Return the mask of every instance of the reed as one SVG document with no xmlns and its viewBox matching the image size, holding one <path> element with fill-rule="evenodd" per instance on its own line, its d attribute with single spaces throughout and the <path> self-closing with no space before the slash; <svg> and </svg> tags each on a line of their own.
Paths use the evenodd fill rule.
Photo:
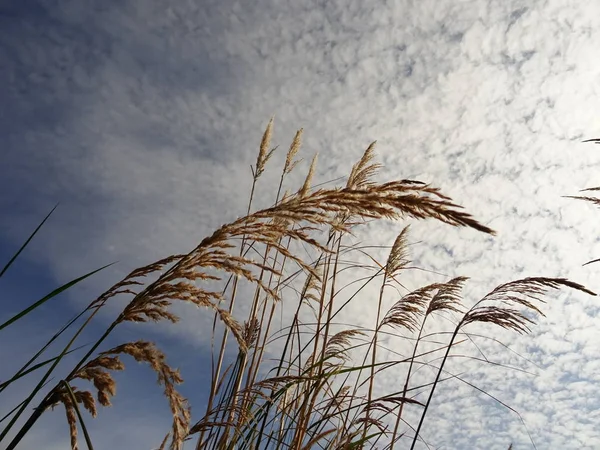
<svg viewBox="0 0 600 450">
<path fill-rule="evenodd" d="M 542 315 L 543 296 L 552 289 L 567 288 L 596 295 L 583 286 L 563 278 L 533 277 L 502 284 L 474 303 L 463 300 L 462 289 L 468 279 L 464 276 L 427 285 L 401 295 L 402 282 L 410 275 L 409 226 L 404 227 L 390 247 L 386 260 L 380 260 L 352 237 L 357 228 L 375 220 L 431 220 L 492 235 L 494 231 L 472 217 L 437 188 L 416 180 L 375 181 L 381 166 L 375 162 L 375 142 L 368 147 L 342 187 L 313 187 L 316 156 L 297 192 L 281 194 L 288 176 L 297 168 L 303 130 L 297 132 L 288 150 L 271 207 L 255 211 L 253 205 L 255 190 L 275 149 L 271 147 L 274 123 L 272 118 L 264 132 L 255 166 L 246 214 L 214 231 L 185 254 L 172 255 L 135 270 L 94 300 L 76 317 L 65 324 L 13 377 L 0 385 L 0 393 L 21 377 L 38 375 L 38 384 L 12 412 L 2 419 L 1 442 L 9 450 L 15 449 L 43 414 L 60 404 L 65 409 L 72 449 L 78 448 L 78 430 L 82 430 L 87 448 L 94 447 L 85 423 L 85 413 L 95 418 L 98 406 L 109 406 L 117 388 L 112 373 L 124 370 L 126 357 L 147 365 L 156 375 L 172 414 L 170 430 L 159 448 L 181 449 L 186 441 L 197 449 L 302 449 L 413 448 L 428 435 L 424 431 L 432 399 L 440 382 L 461 377 L 448 371 L 447 362 L 457 347 L 468 345 L 467 330 L 475 324 L 527 334 L 535 316 Z M 167 356 L 153 343 L 140 340 L 105 349 L 106 338 L 126 322 L 179 322 L 171 307 L 177 302 L 204 309 L 213 316 L 212 354 L 202 356 L 212 361 L 212 380 L 207 389 L 208 401 L 194 410 L 176 388 L 184 381 L 178 370 L 168 365 Z M 116 296 L 129 296 L 128 302 L 91 347 L 84 351 L 76 346 L 83 331 L 103 307 Z M 94 271 L 65 284 L 1 325 L 1 331 L 70 287 L 93 275 Z M 339 322 L 351 307 L 376 311 L 373 324 Z M 48 381 L 69 353 L 81 356 L 66 376 L 53 384 Z M 41 361 L 49 345 L 64 333 L 71 337 L 59 355 Z M 431 332 L 437 315 L 452 319 L 453 326 L 448 333 Z M 400 381 L 383 392 L 377 383 L 390 371 L 402 374 Z M 39 226 L 0 273 L 2 277 L 38 230 Z M 382 338 L 396 341 L 398 348 L 385 348 Z M 434 377 L 424 377 L 417 371 L 428 366 Z M 37 394 L 43 397 L 28 416 L 31 404 Z M 397 357 L 380 359 L 380 350 Z M 408 408 L 418 420 L 407 419 Z M 277 312 L 285 321 L 278 323 Z"/>
</svg>

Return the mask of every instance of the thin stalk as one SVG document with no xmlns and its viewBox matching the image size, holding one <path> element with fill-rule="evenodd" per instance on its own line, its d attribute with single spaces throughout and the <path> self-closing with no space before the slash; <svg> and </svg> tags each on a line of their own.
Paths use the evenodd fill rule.
<svg viewBox="0 0 600 450">
<path fill-rule="evenodd" d="M 255 293 L 252 304 L 248 322 L 253 321 L 256 317 L 257 310 L 260 297 L 260 287 L 256 285 Z M 250 366 L 246 379 L 246 388 L 248 388 L 253 380 L 252 374 L 256 359 L 256 348 L 253 353 L 253 357 Z M 278 204 L 286 172 L 284 168 L 281 175 L 275 201 L 275 204 Z M 247 215 L 250 214 L 251 206 L 255 188 L 258 177 L 255 175 L 252 187 L 248 206 Z M 236 385 L 231 395 L 234 400 L 241 387 L 243 376 L 238 376 Z M 268 260 L 271 248 L 267 245 L 264 252 L 262 263 L 266 264 Z M 240 373 L 244 373 L 248 358 L 244 353 L 241 364 Z M 237 278 L 234 282 L 234 291 L 230 305 L 230 313 L 232 312 L 235 293 L 237 285 Z M 232 408 L 227 422 L 229 423 L 233 420 L 234 409 Z M 262 281 L 265 270 L 261 268 L 258 279 Z M 246 395 L 241 400 L 241 407 L 245 409 Z M 276 252 L 272 266 L 276 265 L 279 254 Z M 222 355 L 220 354 L 219 364 L 217 370 L 220 370 L 220 364 L 222 364 Z M 269 286 L 271 283 L 274 275 L 271 272 L 269 280 Z M 245 241 L 243 239 L 241 249 L 241 255 L 243 252 Z M 223 434 L 228 435 L 228 424 Z M 254 372 L 258 372 L 258 367 L 256 367 Z M 291 238 L 289 238 L 288 243 L 291 242 Z M 265 307 L 267 302 L 265 297 Z M 268 329 L 264 332 L 268 334 Z"/>
<path fill-rule="evenodd" d="M 211 385 L 206 411 L 206 415 L 208 415 L 213 406 L 214 400 L 216 393 L 217 381 L 221 372 L 228 335 L 229 330 L 225 326 L 222 336 L 216 367 L 213 366 Z M 258 178 L 258 174 L 253 171 L 253 177 L 246 215 L 249 215 L 251 210 L 255 190 Z M 234 308 L 238 282 L 238 278 L 235 276 L 233 283 L 231 296 L 228 311 L 231 314 Z M 202 450 L 200 446 L 203 441 L 205 430 L 203 429 L 197 441 L 196 450 Z M 243 253 L 246 241 L 244 235 L 240 248 L 240 255 L 243 255 Z M 213 332 L 217 321 L 217 313 L 215 312 L 213 323 Z"/>
<path fill-rule="evenodd" d="M 28 369 L 19 371 L 19 373 L 15 375 L 5 382 L 1 383 L 0 385 L 2 388 L 0 391 L 4 389 L 8 386 L 13 382 L 45 366 L 58 359 L 58 356 L 47 359 L 37 364 Z M 69 354 L 78 350 L 85 346 L 78 346 L 65 354 Z"/>
<path fill-rule="evenodd" d="M 327 259 L 323 276 L 323 282 L 321 288 L 321 297 L 319 303 L 319 311 L 317 319 L 317 328 L 314 337 L 314 342 L 312 355 L 316 358 L 319 350 L 321 331 L 321 325 L 323 320 L 325 297 L 327 289 L 327 282 L 329 278 L 329 271 L 330 271 L 332 255 L 327 255 Z M 305 395 L 302 405 L 299 411 L 300 421 L 295 431 L 291 446 L 295 450 L 299 450 L 304 436 L 304 432 L 306 428 L 306 423 L 310 415 L 307 411 L 311 402 L 311 395 Z M 313 393 L 317 391 L 318 381 L 307 390 Z M 313 362 L 310 369 L 309 376 L 314 375 L 314 369 L 318 367 Z"/>
<path fill-rule="evenodd" d="M 415 434 L 410 450 L 414 450 L 421 429 L 428 409 L 443 369 L 443 368 L 453 344 L 462 324 L 462 320 L 455 329 L 453 333 L 451 338 L 439 369 L 437 373 L 431 389 L 426 403 L 418 425 Z"/>
<path fill-rule="evenodd" d="M 340 235 L 337 240 L 337 248 L 335 254 L 335 258 L 332 278 L 331 280 L 330 297 L 329 302 L 327 306 L 327 318 L 325 323 L 324 338 L 324 342 L 321 357 L 322 361 L 325 356 L 326 344 L 329 336 L 329 332 L 330 326 L 332 319 L 332 314 L 334 302 L 335 294 L 335 287 L 337 278 L 341 244 L 342 236 Z M 320 372 L 322 369 L 322 363 L 319 370 Z"/>
<path fill-rule="evenodd" d="M 42 354 L 43 354 L 48 347 L 65 331 L 75 322 L 87 312 L 90 308 L 85 308 L 84 310 L 72 319 L 57 332 L 38 352 L 23 365 L 11 379 L 5 382 L 0 385 L 0 393 L 14 380 L 18 379 L 23 375 L 30 372 L 32 370 L 27 370 L 30 365 Z"/>
<path fill-rule="evenodd" d="M 65 355 L 68 353 L 72 345 L 98 312 L 102 305 L 97 305 L 92 313 L 81 326 L 70 340 L 45 374 L 28 396 L 23 403 L 21 407 L 5 428 L 0 435 L 0 441 L 2 441 L 30 403 L 44 385 L 51 374 Z M 7 449 L 10 450 L 15 447 L 25 434 L 39 418 L 45 409 L 43 405 L 52 392 L 52 390 L 42 401 L 27 421 L 24 426 L 17 434 Z M 90 352 L 97 348 L 95 346 Z M 90 354 L 89 352 L 86 357 Z"/>
<path fill-rule="evenodd" d="M 75 410 L 81 426 L 84 436 L 88 450 L 94 450 L 94 448 L 86 426 L 84 422 L 79 408 L 77 402 L 76 398 L 68 382 L 64 380 L 61 380 L 61 384 L 66 388 L 70 398 L 73 403 L 73 406 Z"/>
<path fill-rule="evenodd" d="M 322 349 L 318 365 L 317 376 L 321 376 L 323 373 L 323 366 L 325 359 L 325 354 L 329 333 L 330 324 L 331 324 L 335 293 L 335 285 L 337 277 L 342 235 L 339 235 L 337 239 L 337 246 L 334 259 L 331 279 L 330 296 L 327 308 L 327 318 L 325 319 Z M 313 390 L 308 410 L 309 411 L 313 411 L 318 396 L 321 390 L 318 382 L 316 383 L 317 388 Z M 313 414 L 309 412 L 301 424 L 308 428 L 308 423 L 312 415 Z M 336 233 L 332 233 L 332 239 L 336 242 L 334 237 Z M 322 289 L 323 296 L 326 290 Z M 315 348 L 315 355 L 316 353 L 316 346 Z"/>
<path fill-rule="evenodd" d="M 90 316 L 66 346 L 61 353 L 60 358 L 56 360 L 28 397 L 23 405 L 4 430 L 0 436 L 0 441 L 4 438 L 12 426 L 18 419 L 24 410 L 26 408 L 57 365 L 64 354 L 68 351 L 84 328 L 88 324 L 99 309 L 98 307 Z M 56 387 L 49 392 L 34 410 L 34 412 L 29 418 L 6 448 L 6 450 L 14 450 L 19 443 L 41 416 L 48 406 L 48 401 Z M 67 380 L 74 375 L 87 359 L 107 337 L 117 324 L 115 320 L 98 341 L 94 344 L 90 350 L 81 360 L 66 378 Z"/>
<path fill-rule="evenodd" d="M 424 318 L 418 334 L 417 339 L 413 348 L 413 354 L 411 358 L 403 390 L 402 396 L 405 397 L 407 392 L 410 378 L 412 370 L 416 356 L 417 348 L 422 335 L 427 317 L 427 314 Z M 397 434 L 402 415 L 403 409 L 405 402 L 402 402 L 399 409 L 393 431 L 392 438 L 392 442 L 390 450 L 394 449 L 395 442 L 395 438 Z"/>
<path fill-rule="evenodd" d="M 386 285 L 387 277 L 387 271 L 384 271 L 383 279 L 379 294 L 375 327 L 375 332 L 373 338 L 373 343 L 371 365 L 371 371 L 369 379 L 368 395 L 367 400 L 365 424 L 363 430 L 363 439 L 366 438 L 368 427 L 368 420 L 370 416 L 370 412 L 369 405 L 372 399 L 375 374 L 376 357 L 378 338 L 378 333 L 380 326 L 380 320 L 383 297 L 384 289 Z"/>
<path fill-rule="evenodd" d="M 306 291 L 304 291 L 301 296 L 299 300 L 296 312 L 293 319 L 292 325 L 289 330 L 281 357 L 279 363 L 277 367 L 276 376 L 280 376 L 283 365 L 284 359 L 287 352 L 288 346 L 293 339 L 294 333 L 294 326 L 298 329 L 298 318 L 303 300 L 305 295 L 306 295 Z M 260 441 L 265 429 L 266 423 L 266 418 L 271 408 L 271 403 L 269 403 L 261 427 L 258 440 Z M 271 440 L 271 436 L 270 435 L 266 448 L 268 448 Z M 274 389 L 271 389 L 271 398 L 274 393 Z"/>
<path fill-rule="evenodd" d="M 250 366 L 245 388 L 247 389 L 254 384 L 262 358 L 267 339 L 268 339 L 273 316 L 274 316 L 275 306 L 274 302 L 271 303 L 271 311 L 267 322 L 267 326 L 263 333 L 262 326 L 265 318 L 267 305 L 267 298 L 265 297 L 262 310 L 261 319 L 258 323 L 261 325 L 260 332 L 257 338 L 257 342 L 262 332 L 263 336 L 263 341 L 261 345 L 256 345 L 253 353 L 253 357 Z M 285 255 L 281 265 L 281 273 L 283 274 L 287 260 Z M 269 278 L 269 286 L 272 284 L 274 275 L 272 272 Z M 273 264 L 275 266 L 279 253 L 276 253 Z M 286 247 L 288 249 L 291 242 L 291 237 L 289 237 Z M 278 197 L 281 189 L 281 184 L 283 180 L 283 174 L 282 176 L 278 193 Z M 277 285 L 278 287 L 281 283 L 281 275 Z M 254 312 L 252 316 L 254 318 Z"/>
<path fill-rule="evenodd" d="M 30 242 L 45 223 L 56 209 L 58 206 L 58 202 L 45 217 L 32 233 L 30 235 L 23 245 L 19 249 L 8 262 L 0 271 L 0 278 L 4 275 L 9 268 L 16 260 L 22 252 L 28 245 Z"/>
</svg>

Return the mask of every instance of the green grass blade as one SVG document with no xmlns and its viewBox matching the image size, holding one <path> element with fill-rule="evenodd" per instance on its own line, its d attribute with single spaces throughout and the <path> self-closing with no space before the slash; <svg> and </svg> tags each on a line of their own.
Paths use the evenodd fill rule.
<svg viewBox="0 0 600 450">
<path fill-rule="evenodd" d="M 10 385 L 13 382 L 40 368 L 44 367 L 48 364 L 53 362 L 59 358 L 59 356 L 51 358 L 37 364 L 27 369 L 22 369 L 10 379 L 4 382 L 0 383 L 0 392 Z M 73 349 L 64 354 L 66 355 L 76 351 L 86 346 L 80 346 Z"/>
<path fill-rule="evenodd" d="M 67 352 L 98 310 L 96 309 L 74 335 L 58 357 L 53 361 L 50 367 L 22 404 L 17 412 L 6 427 L 0 433 L 0 442 L 5 438 L 11 429 L 33 399 L 46 383 L 51 374 Z M 34 412 L 23 426 L 6 449 L 14 449 L 24 435 L 39 418 L 44 410 L 40 408 L 35 408 Z M 87 275 L 88 276 L 105 268 L 113 264 L 111 263 Z M 107 335 L 111 329 L 110 326 L 106 333 Z M 98 344 L 89 351 L 94 350 Z"/>
<path fill-rule="evenodd" d="M 43 354 L 48 347 L 74 323 L 89 310 L 86 308 L 73 318 L 57 332 L 54 335 L 45 345 L 20 368 L 14 376 L 15 377 L 19 376 L 23 371 L 27 370 L 30 365 L 42 354 Z M 0 385 L 0 393 L 7 387 L 3 384 L 4 385 Z"/>
<path fill-rule="evenodd" d="M 25 399 L 22 401 L 17 405 L 10 411 L 7 413 L 1 418 L 0 419 L 0 423 L 1 423 L 9 417 L 18 409 L 24 405 L 27 401 L 27 399 Z M 47 381 L 45 385 L 51 381 Z"/>
<path fill-rule="evenodd" d="M 0 423 L 7 419 L 9 417 L 19 408 L 27 401 L 25 400 L 23 400 L 10 411 L 1 418 L 0 419 Z"/>
<path fill-rule="evenodd" d="M 348 448 L 351 449 L 362 449 L 364 444 L 370 440 L 372 438 L 378 436 L 382 434 L 381 432 L 377 432 L 379 433 L 374 433 L 366 436 L 356 441 L 350 443 Z"/>
<path fill-rule="evenodd" d="M 16 253 L 9 261 L 0 272 L 0 276 L 1 278 L 11 265 L 15 262 L 17 258 L 26 247 L 48 219 L 58 206 L 58 203 L 52 209 L 33 232 L 26 241 Z"/>
<path fill-rule="evenodd" d="M 100 271 L 116 263 L 111 263 L 69 282 L 56 289 L 49 294 L 44 297 L 17 314 L 7 321 L 0 325 L 0 331 L 23 317 L 35 309 L 54 297 L 78 283 Z"/>
<path fill-rule="evenodd" d="M 11 429 L 33 399 L 46 383 L 49 377 L 84 329 L 90 322 L 99 309 L 95 309 L 94 313 L 88 317 L 64 348 L 60 355 L 56 359 L 29 395 L 10 422 L 0 433 L 0 442 L 5 438 Z M 17 433 L 17 434 L 9 444 L 6 450 L 13 450 L 29 430 L 37 421 L 44 411 L 45 403 L 48 397 L 45 397 L 37 408 L 35 408 L 33 413 Z M 113 322 L 98 341 L 92 347 L 89 351 L 75 367 L 71 373 L 72 376 L 97 348 L 116 326 L 118 322 Z"/>
</svg>

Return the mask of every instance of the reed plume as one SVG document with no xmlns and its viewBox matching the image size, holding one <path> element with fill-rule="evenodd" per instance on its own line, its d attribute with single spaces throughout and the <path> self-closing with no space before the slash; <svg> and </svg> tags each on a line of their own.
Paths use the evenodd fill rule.
<svg viewBox="0 0 600 450">
<path fill-rule="evenodd" d="M 355 227 L 372 220 L 435 220 L 454 227 L 464 227 L 493 236 L 493 230 L 470 215 L 437 188 L 417 180 L 376 181 L 381 165 L 375 162 L 375 142 L 371 143 L 353 166 L 344 185 L 327 189 L 314 182 L 317 160 L 314 156 L 300 189 L 284 191 L 287 177 L 298 165 L 303 129 L 297 131 L 289 147 L 271 207 L 252 210 L 255 188 L 277 146 L 272 148 L 274 122 L 271 118 L 262 136 L 254 165 L 247 214 L 219 227 L 186 253 L 172 255 L 135 270 L 90 303 L 81 314 L 83 322 L 32 393 L 23 402 L 0 435 L 4 439 L 66 354 L 76 350 L 73 346 L 83 330 L 114 297 L 126 299 L 125 306 L 62 380 L 47 390 L 42 400 L 5 448 L 13 450 L 45 411 L 61 405 L 65 408 L 72 449 L 78 448 L 78 428 L 82 429 L 88 448 L 92 444 L 81 411 L 97 416 L 97 406 L 109 406 L 118 389 L 112 373 L 126 369 L 122 359 L 127 356 L 152 368 L 171 410 L 172 424 L 159 448 L 181 449 L 185 440 L 195 440 L 196 449 L 269 448 L 299 450 L 314 448 L 350 449 L 359 448 L 392 448 L 412 438 L 412 448 L 422 437 L 423 424 L 438 383 L 459 378 L 444 366 L 454 348 L 467 342 L 464 329 L 476 323 L 526 334 L 538 316 L 543 316 L 543 296 L 552 289 L 567 288 L 591 295 L 596 295 L 583 286 L 563 278 L 533 277 L 501 284 L 469 308 L 461 295 L 468 278 L 461 276 L 420 287 L 400 296 L 396 288 L 410 275 L 409 227 L 405 225 L 392 244 L 386 260 L 381 261 L 351 241 Z M 173 307 L 176 303 L 202 309 L 213 315 L 211 378 L 203 411 L 192 416 L 190 402 L 176 390 L 184 379 L 155 344 L 141 340 L 126 342 L 104 351 L 106 339 L 122 324 L 166 322 L 177 324 L 180 320 Z M 427 333 L 439 313 L 456 324 L 447 341 L 423 348 Z M 372 308 L 376 319 L 368 326 L 353 313 L 354 324 L 340 321 L 350 304 L 359 303 L 363 309 Z M 384 373 L 392 373 L 400 381 L 389 392 L 379 393 L 378 384 Z M 416 366 L 432 368 L 434 381 L 417 378 Z M 409 423 L 403 414 L 408 407 L 420 414 L 418 423 Z M 427 402 L 414 399 L 415 391 L 427 394 Z M 388 346 L 387 339 L 406 347 L 401 351 Z M 349 255 L 359 255 L 369 263 L 353 261 Z M 13 379 L 28 374 L 26 364 Z M 360 268 L 368 274 L 345 276 Z M 89 391 L 74 385 L 88 382 Z M 74 326 L 72 321 L 59 334 Z M 377 283 L 378 295 L 370 288 Z M 246 301 L 242 310 L 235 305 Z"/>
</svg>

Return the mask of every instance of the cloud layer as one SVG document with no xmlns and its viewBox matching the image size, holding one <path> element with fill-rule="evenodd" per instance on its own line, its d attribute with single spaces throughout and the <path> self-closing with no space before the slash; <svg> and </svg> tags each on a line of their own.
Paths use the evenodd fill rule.
<svg viewBox="0 0 600 450">
<path fill-rule="evenodd" d="M 600 160 L 596 147 L 578 142 L 600 134 L 596 100 L 600 92 L 599 34 L 594 19 L 600 16 L 600 3 L 550 1 L 408 1 L 371 4 L 359 1 L 297 2 L 256 1 L 251 3 L 173 1 L 169 2 L 107 2 L 94 5 L 65 1 L 12 2 L 0 8 L 0 95 L 3 99 L 0 124 L 0 208 L 7 212 L 0 221 L 2 248 L 11 247 L 59 200 L 62 204 L 29 257 L 29 265 L 61 282 L 117 259 L 121 263 L 78 292 L 87 299 L 72 298 L 79 305 L 130 269 L 175 252 L 186 251 L 214 228 L 244 213 L 257 146 L 269 116 L 276 115 L 275 142 L 282 145 L 269 164 L 278 167 L 297 128 L 305 127 L 304 158 L 319 151 L 318 182 L 345 176 L 370 142 L 377 139 L 383 179 L 417 178 L 437 186 L 499 234 L 493 238 L 431 222 L 413 224 L 411 252 L 417 266 L 442 275 L 416 273 L 405 281 L 408 288 L 458 275 L 472 276 L 466 294 L 472 302 L 499 283 L 530 275 L 566 276 L 600 291 L 594 280 L 595 267 L 580 264 L 600 255 L 593 207 L 564 197 L 597 183 Z M 544 318 L 529 338 L 508 336 L 503 341 L 535 363 L 535 377 L 486 366 L 471 369 L 471 382 L 485 388 L 520 412 L 538 448 L 596 448 L 600 446 L 597 386 L 597 303 L 581 294 L 551 295 Z M 437 412 L 428 419 L 437 425 L 424 436 L 432 447 L 505 449 L 512 440 L 518 449 L 532 446 L 523 425 L 516 416 L 454 380 L 439 392 Z M 383 224 L 359 237 L 390 245 L 403 224 Z M 175 330 L 161 329 L 182 343 L 198 342 L 198 327 L 191 319 Z M 258 193 L 257 207 L 270 205 L 278 171 L 271 171 Z M 480 344 L 506 365 L 518 362 L 489 343 Z M 147 448 L 158 443 L 155 436 L 132 443 L 133 448 Z M 116 407 L 110 414 L 121 423 L 134 419 Z M 374 313 L 358 305 L 353 311 L 374 322 Z M 303 178 L 299 169 L 292 181 Z"/>
</svg>

